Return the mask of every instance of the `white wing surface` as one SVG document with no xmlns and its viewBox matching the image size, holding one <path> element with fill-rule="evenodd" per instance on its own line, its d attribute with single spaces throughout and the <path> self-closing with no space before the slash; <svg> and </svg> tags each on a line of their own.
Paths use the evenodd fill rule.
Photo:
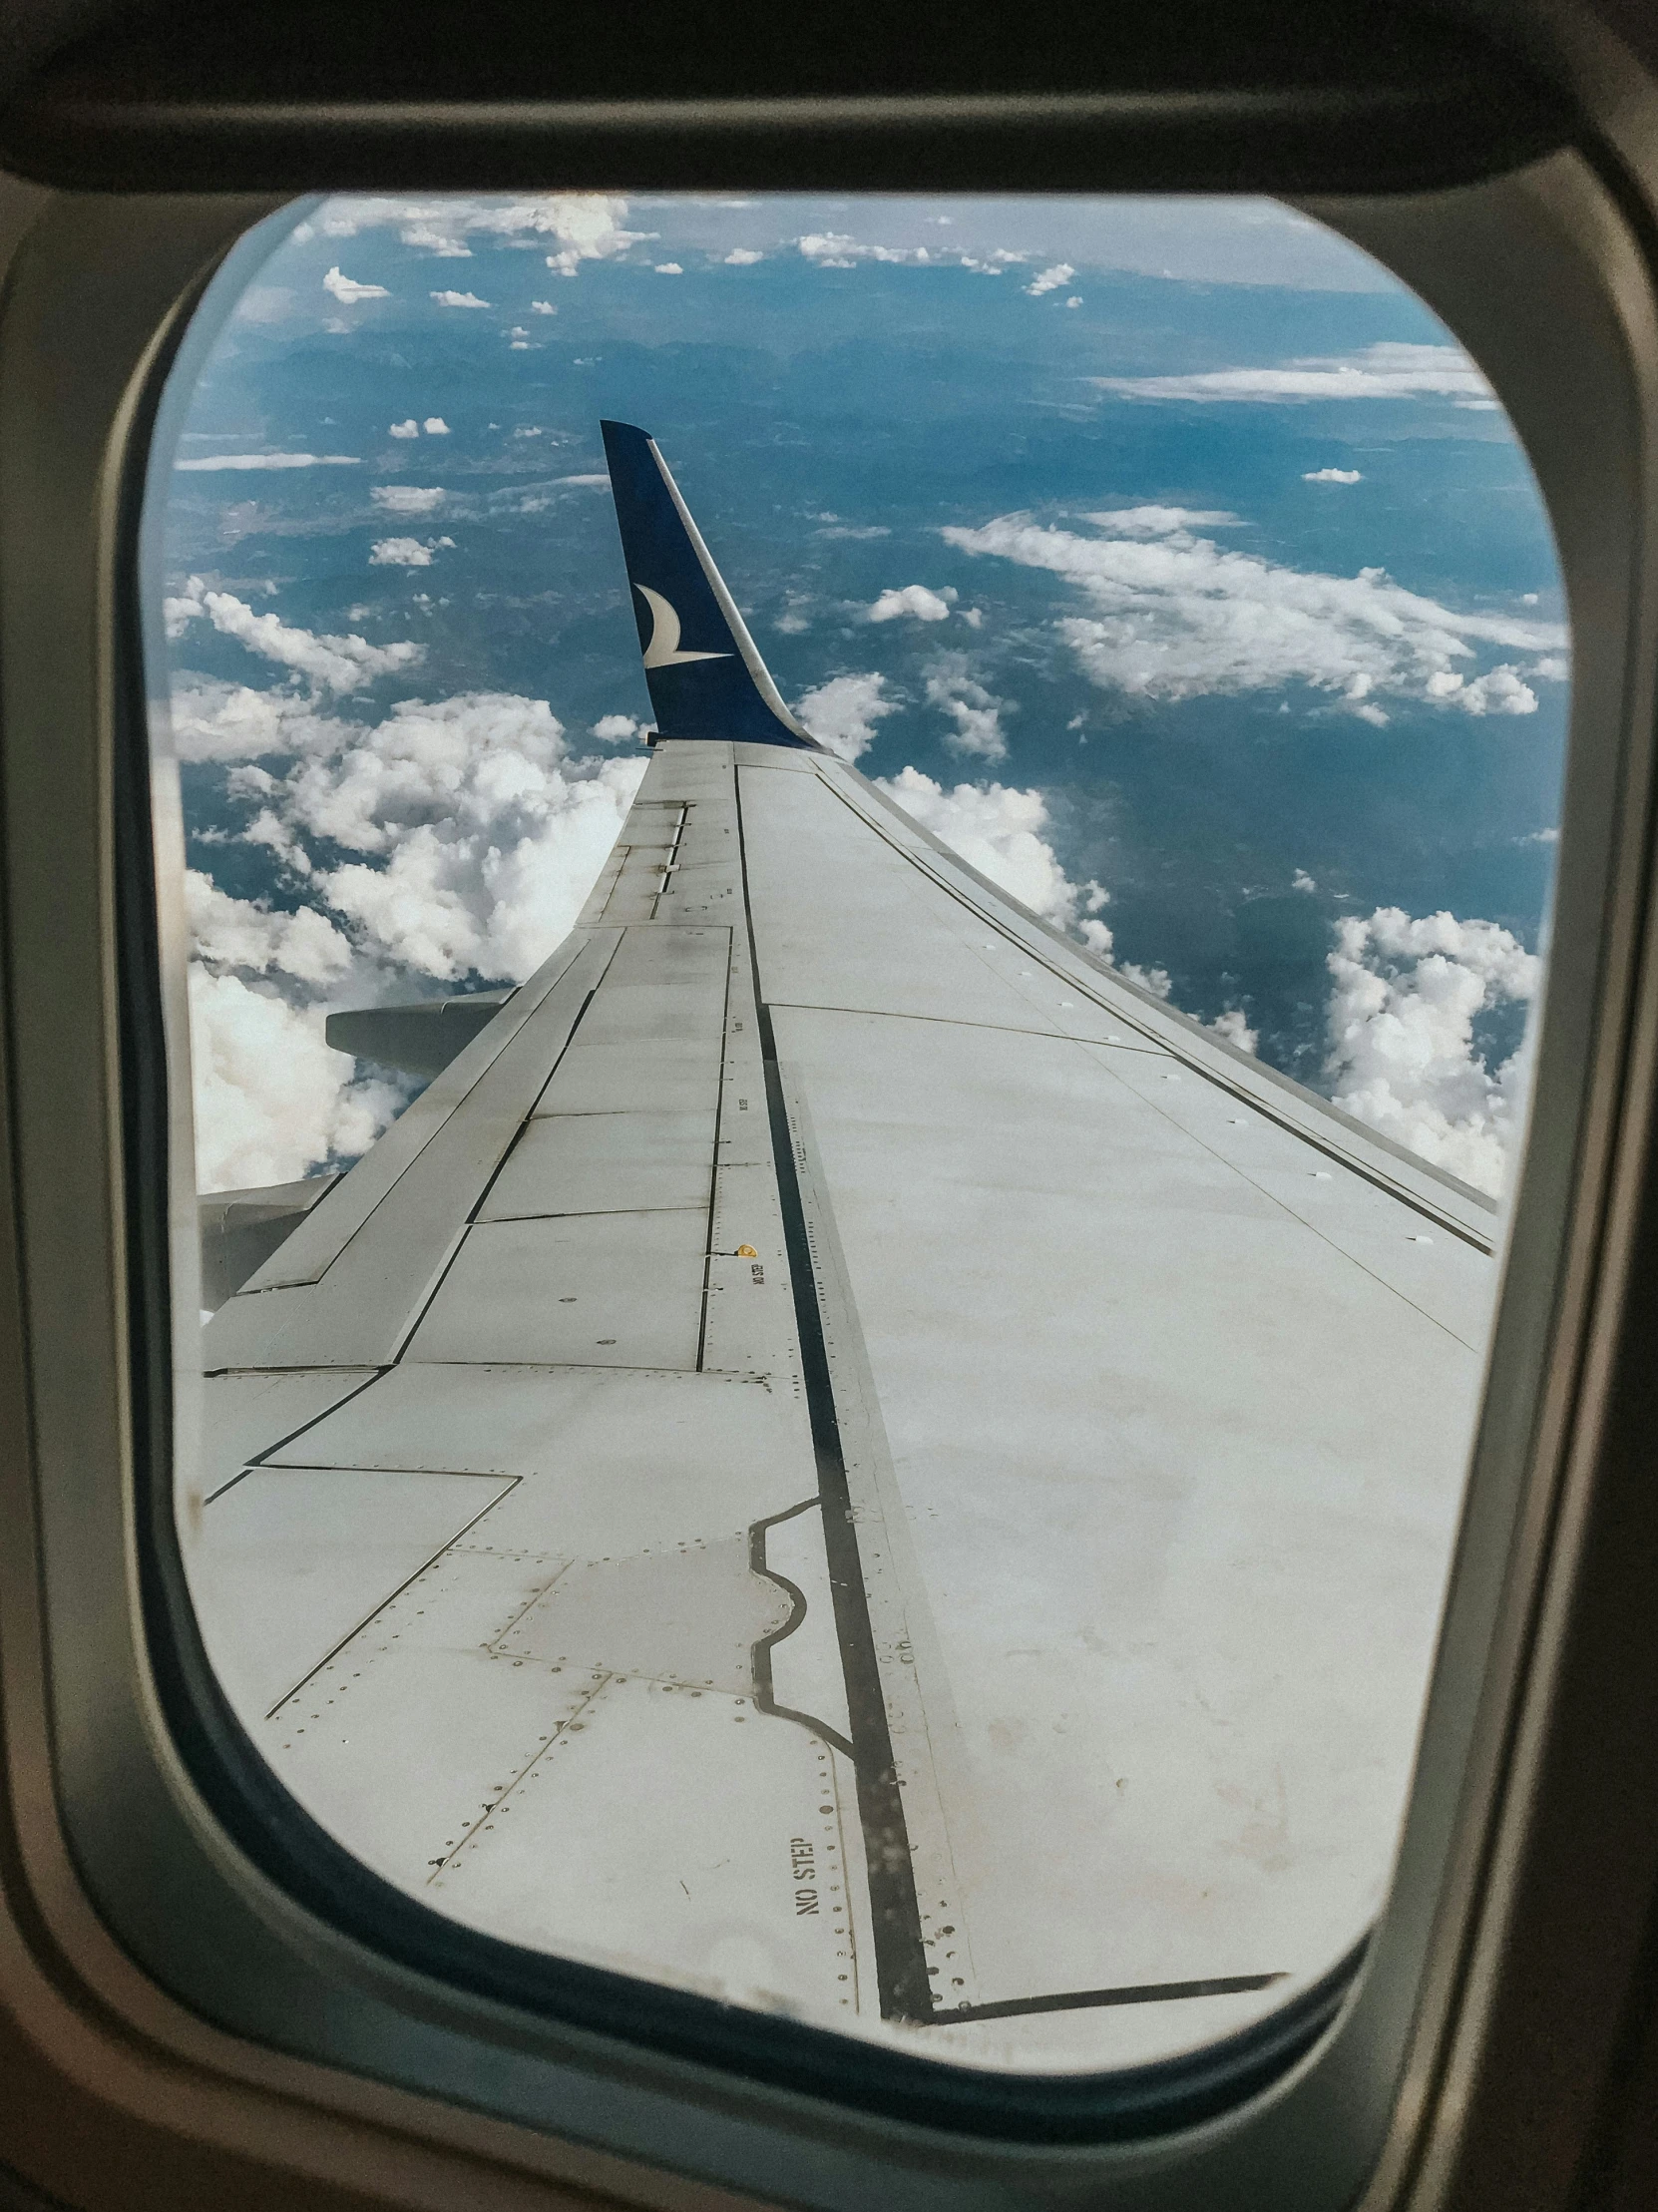
<svg viewBox="0 0 1658 2212">
<path fill-rule="evenodd" d="M 446 1916 L 515 1943 L 978 2064 L 1052 2070 L 1121 2065 L 1192 2048 L 1277 2006 L 1361 1940 L 1389 1877 L 1460 1495 L 1491 1294 L 1489 1205 L 1129 987 L 980 878 L 790 722 L 773 737 L 675 736 L 658 693 L 665 734 L 580 925 L 206 1329 L 208 1413 L 186 1556 L 210 1655 L 246 1728 L 288 1790 L 369 1868 Z M 657 567 L 691 651 L 652 679 L 730 682 L 754 649 Z M 612 439 L 630 574 L 644 574 Z"/>
</svg>

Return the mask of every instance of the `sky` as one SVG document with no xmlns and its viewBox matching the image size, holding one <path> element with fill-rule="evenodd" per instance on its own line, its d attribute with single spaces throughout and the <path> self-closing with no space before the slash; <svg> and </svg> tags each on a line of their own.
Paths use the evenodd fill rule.
<svg viewBox="0 0 1658 2212">
<path fill-rule="evenodd" d="M 803 720 L 946 841 L 1121 973 L 1479 1188 L 1501 1189 L 1519 1129 L 1553 859 L 1570 661 L 1558 567 L 1536 484 L 1498 402 L 1443 324 L 1377 262 L 1303 216 L 1263 200 L 578 197 L 315 201 L 274 220 L 203 309 L 221 320 L 149 494 L 162 504 L 167 666 L 155 671 L 157 745 L 180 758 L 188 840 L 200 1187 L 261 1186 L 348 1162 L 414 1095 L 408 1081 L 328 1051 L 325 1013 L 522 980 L 569 930 L 642 776 L 648 707 L 599 438 L 603 415 L 655 435 L 782 691 Z"/>
</svg>

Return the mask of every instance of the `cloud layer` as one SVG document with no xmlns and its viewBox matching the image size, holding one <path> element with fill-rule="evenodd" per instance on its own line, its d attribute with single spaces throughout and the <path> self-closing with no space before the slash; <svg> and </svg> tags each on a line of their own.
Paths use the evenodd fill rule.
<svg viewBox="0 0 1658 2212">
<path fill-rule="evenodd" d="M 545 264 L 563 276 L 575 276 L 584 261 L 610 258 L 654 234 L 625 229 L 626 200 L 603 194 L 527 196 L 507 201 L 445 197 L 427 201 L 371 196 L 347 196 L 325 204 L 316 226 L 325 236 L 346 237 L 381 228 L 396 228 L 401 242 L 443 258 L 472 257 L 472 238 L 525 247 L 553 245 Z M 381 288 L 358 286 L 343 278 L 347 291 L 328 285 L 341 298 L 377 295 Z"/>
<path fill-rule="evenodd" d="M 1444 397 L 1480 407 L 1495 406 L 1488 383 L 1468 357 L 1454 346 L 1388 341 L 1344 355 L 1303 357 L 1275 366 L 1246 366 L 1187 374 L 1124 378 L 1097 377 L 1091 380 L 1098 389 L 1146 400 L 1245 401 L 1278 403 Z"/>
<path fill-rule="evenodd" d="M 433 701 L 406 699 L 369 719 L 331 711 L 325 701 L 407 663 L 419 651 L 316 636 L 192 582 L 173 612 L 177 634 L 205 619 L 258 657 L 294 671 L 285 687 L 269 688 L 181 673 L 172 698 L 171 735 L 181 758 L 228 764 L 227 791 L 253 807 L 237 839 L 274 855 L 294 909 L 233 897 L 197 872 L 187 886 L 197 950 L 191 992 L 197 1066 L 199 1178 L 204 1189 L 282 1181 L 364 1148 L 401 1103 L 389 1085 L 358 1082 L 354 1062 L 325 1048 L 321 1027 L 328 1007 L 424 996 L 471 978 L 523 980 L 568 932 L 617 835 L 645 766 L 641 758 L 576 754 L 546 700 L 475 692 Z"/>
<path fill-rule="evenodd" d="M 1457 613 L 1396 584 L 1381 569 L 1367 568 L 1350 578 L 1302 571 L 1222 546 L 1192 526 L 1228 524 L 1233 518 L 1174 509 L 1142 508 L 1087 516 L 1101 534 L 1091 537 L 1013 514 L 976 528 L 946 526 L 942 537 L 968 554 L 996 557 L 1060 576 L 1081 595 L 1091 612 L 1061 619 L 1055 626 L 1086 673 L 1099 687 L 1149 699 L 1170 700 L 1308 684 L 1374 724 L 1388 721 L 1387 697 L 1475 713 L 1531 713 L 1538 702 L 1528 679 L 1556 680 L 1565 673 L 1562 627 L 1500 615 Z M 1539 657 L 1522 667 L 1508 661 L 1480 673 L 1472 666 L 1482 648 Z"/>
<path fill-rule="evenodd" d="M 307 452 L 271 452 L 266 453 L 209 455 L 181 458 L 174 463 L 175 468 L 181 472 L 280 470 L 326 466 L 360 466 L 360 457 L 341 455 L 318 455 Z"/>
<path fill-rule="evenodd" d="M 197 956 L 192 975 L 200 1185 L 206 1189 L 281 1181 L 362 1150 L 402 1104 L 394 1086 L 357 1079 L 354 1062 L 325 1048 L 321 1028 L 327 1008 L 415 995 L 471 977 L 522 979 L 569 930 L 612 845 L 645 768 L 642 759 L 575 755 L 547 702 L 499 693 L 400 702 L 372 721 L 327 712 L 315 696 L 183 675 L 174 698 L 172 729 L 182 757 L 230 763 L 230 790 L 256 806 L 240 839 L 269 848 L 307 903 L 290 910 L 230 896 L 198 871 L 188 881 Z M 1047 808 L 1039 791 L 962 784 L 950 789 L 909 767 L 882 786 L 909 812 L 1034 910 L 1108 956 L 1104 890 L 1068 880 L 1050 842 Z M 878 673 L 838 676 L 799 702 L 807 724 L 849 758 L 867 747 L 882 716 L 895 710 Z M 605 716 L 592 734 L 604 745 L 635 734 L 630 717 Z"/>
</svg>

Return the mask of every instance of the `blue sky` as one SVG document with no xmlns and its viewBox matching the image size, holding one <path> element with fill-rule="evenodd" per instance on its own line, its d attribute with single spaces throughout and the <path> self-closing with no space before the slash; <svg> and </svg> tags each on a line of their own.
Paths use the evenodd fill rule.
<svg viewBox="0 0 1658 2212">
<path fill-rule="evenodd" d="M 172 696 L 190 833 L 201 1171 L 204 1187 L 275 1181 L 358 1151 L 407 1094 L 322 1047 L 326 1010 L 519 978 L 566 930 L 641 773 L 645 696 L 598 438 L 603 414 L 655 434 L 785 694 L 815 729 L 976 861 L 1137 980 L 1469 1179 L 1495 1187 L 1512 1144 L 1550 876 L 1568 685 L 1560 583 L 1542 503 L 1502 411 L 1443 325 L 1370 258 L 1290 210 L 1250 201 L 585 198 L 328 202 L 279 221 L 199 378 L 165 496 Z"/>
</svg>

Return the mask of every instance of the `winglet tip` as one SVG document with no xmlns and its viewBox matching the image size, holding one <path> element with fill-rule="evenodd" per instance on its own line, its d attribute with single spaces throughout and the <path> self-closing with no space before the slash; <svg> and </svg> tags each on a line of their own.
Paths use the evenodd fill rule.
<svg viewBox="0 0 1658 2212">
<path fill-rule="evenodd" d="M 652 438 L 639 426 L 600 418 L 647 680 L 661 731 L 672 736 L 716 736 L 821 749 L 784 704 Z M 681 621 L 696 642 L 688 651 L 680 648 Z M 697 670 L 687 688 L 687 669 Z"/>
</svg>

